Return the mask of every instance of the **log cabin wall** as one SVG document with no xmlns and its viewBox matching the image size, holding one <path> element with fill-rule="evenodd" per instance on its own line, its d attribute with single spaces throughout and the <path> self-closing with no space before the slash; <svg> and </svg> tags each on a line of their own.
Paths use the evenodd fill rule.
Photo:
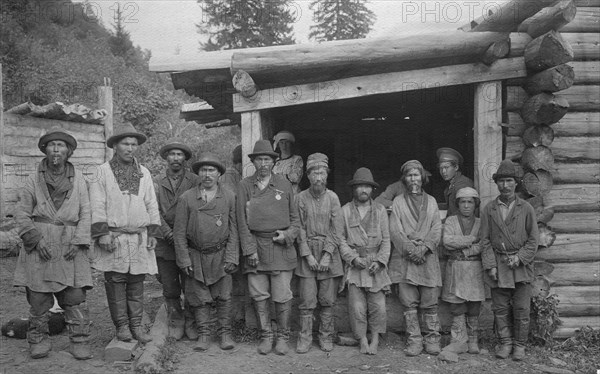
<svg viewBox="0 0 600 374">
<path fill-rule="evenodd" d="M 505 86 L 506 93 L 505 120 L 509 126 L 506 132 L 505 149 L 506 156 L 525 165 L 526 177 L 532 178 L 537 183 L 525 182 L 537 197 L 530 200 L 536 209 L 542 230 L 541 245 L 536 260 L 536 272 L 542 284 L 550 284 L 550 294 L 558 295 L 560 316 L 563 324 L 555 333 L 556 337 L 563 338 L 571 336 L 582 326 L 600 327 L 600 73 L 600 1 L 576 1 L 577 13 L 572 21 L 558 30 L 562 39 L 568 43 L 573 51 L 573 61 L 538 72 L 531 71 L 529 77 L 523 80 L 508 80 Z M 531 106 L 535 95 L 541 99 L 545 98 L 539 95 L 554 95 L 549 101 L 557 113 L 566 108 L 566 112 L 558 122 L 536 124 L 525 106 Z M 554 87 L 541 87 L 539 77 L 543 74 L 552 74 Z M 547 167 L 531 171 L 528 164 L 532 159 L 549 162 Z"/>
</svg>

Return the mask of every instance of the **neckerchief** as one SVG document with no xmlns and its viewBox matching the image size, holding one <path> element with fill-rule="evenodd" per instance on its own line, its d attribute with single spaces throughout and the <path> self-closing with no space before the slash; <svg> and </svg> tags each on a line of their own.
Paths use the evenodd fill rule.
<svg viewBox="0 0 600 374">
<path fill-rule="evenodd" d="M 48 190 L 49 195 L 57 211 L 60 209 L 69 191 L 73 188 L 72 179 L 75 176 L 74 167 L 71 163 L 67 162 L 64 169 L 63 173 L 55 176 L 48 166 L 48 160 L 46 157 L 42 162 L 39 170 L 43 173 L 45 182 Z"/>
<path fill-rule="evenodd" d="M 135 158 L 133 164 L 123 164 L 118 161 L 116 154 L 109 162 L 109 164 L 117 181 L 119 188 L 122 192 L 128 191 L 131 195 L 138 195 L 140 182 L 143 176 L 141 169 Z"/>
</svg>

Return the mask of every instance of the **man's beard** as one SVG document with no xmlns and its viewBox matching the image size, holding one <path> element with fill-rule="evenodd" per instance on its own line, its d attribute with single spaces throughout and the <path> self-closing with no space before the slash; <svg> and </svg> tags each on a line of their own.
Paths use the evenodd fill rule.
<svg viewBox="0 0 600 374">
<path fill-rule="evenodd" d="M 320 193 L 324 191 L 326 188 L 326 182 L 316 182 L 318 183 L 311 184 L 311 188 L 312 188 L 314 192 Z"/>
<path fill-rule="evenodd" d="M 421 192 L 421 184 L 416 183 L 413 183 L 409 184 L 408 188 L 411 193 L 417 193 Z"/>
<path fill-rule="evenodd" d="M 363 192 L 359 193 L 355 193 L 355 199 L 361 203 L 369 201 L 371 197 L 371 194 L 366 192 Z"/>
</svg>

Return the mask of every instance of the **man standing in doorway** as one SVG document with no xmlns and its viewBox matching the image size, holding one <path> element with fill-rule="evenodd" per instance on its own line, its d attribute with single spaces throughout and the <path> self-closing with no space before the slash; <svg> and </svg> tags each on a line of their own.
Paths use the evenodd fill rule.
<svg viewBox="0 0 600 374">
<path fill-rule="evenodd" d="M 191 340 L 198 340 L 194 316 L 190 311 L 187 303 L 184 311 L 181 306 L 181 296 L 184 286 L 185 277 L 177 265 L 176 260 L 173 236 L 173 230 L 178 199 L 186 191 L 195 187 L 200 183 L 197 175 L 186 170 L 186 161 L 192 157 L 192 150 L 180 139 L 173 138 L 169 140 L 161 147 L 159 154 L 167 163 L 167 169 L 158 176 L 155 181 L 155 187 L 161 220 L 161 229 L 162 237 L 157 239 L 157 245 L 155 251 L 158 270 L 158 278 L 163 287 L 163 294 L 167 308 L 169 336 L 178 340 L 182 338 L 184 333 Z"/>
<path fill-rule="evenodd" d="M 242 149 L 241 145 L 237 145 L 232 152 L 232 160 L 233 166 L 226 169 L 224 174 L 220 176 L 219 183 L 221 187 L 229 188 L 234 194 L 237 192 L 237 184 L 241 181 L 242 177 Z"/>
<path fill-rule="evenodd" d="M 297 264 L 296 251 L 293 244 L 299 232 L 300 224 L 291 184 L 283 176 L 271 173 L 277 155 L 267 140 L 260 140 L 255 143 L 253 152 L 249 156 L 256 169 L 255 174 L 244 179 L 238 184 L 237 199 L 237 213 L 239 234 L 246 265 L 245 272 L 248 276 L 249 296 L 254 300 L 257 317 L 261 332 L 261 340 L 257 350 L 261 354 L 267 354 L 271 351 L 273 343 L 273 335 L 269 313 L 269 299 L 274 301 L 278 328 L 275 349 L 275 353 L 285 355 L 289 350 L 290 321 L 292 293 L 290 283 Z"/>
<path fill-rule="evenodd" d="M 460 169 L 464 162 L 464 160 L 461 154 L 452 148 L 439 148 L 436 153 L 438 158 L 438 166 L 440 174 L 444 180 L 444 181 L 449 182 L 444 191 L 444 196 L 447 207 L 447 217 L 455 215 L 459 213 L 458 207 L 456 201 L 456 192 L 462 188 L 468 187 L 473 188 L 474 186 L 473 181 L 461 173 Z"/>
<path fill-rule="evenodd" d="M 116 338 L 123 341 L 136 340 L 145 344 L 153 339 L 144 332 L 142 325 L 144 282 L 146 274 L 157 274 L 156 256 L 154 252 L 157 237 L 161 237 L 159 211 L 152 179 L 149 171 L 139 163 L 134 156 L 139 146 L 147 140 L 144 134 L 138 133 L 132 125 L 126 124 L 117 129 L 114 135 L 107 140 L 107 146 L 115 150 L 115 155 L 111 160 L 99 166 L 97 179 L 90 182 L 90 197 L 92 213 L 91 235 L 95 242 L 91 265 L 96 269 L 104 272 L 106 293 L 110 314 L 116 329 Z"/>
<path fill-rule="evenodd" d="M 515 191 L 519 178 L 516 167 L 510 159 L 502 161 L 496 173 L 492 176 L 501 195 L 486 205 L 481 215 L 481 244 L 483 248 L 482 257 L 485 283 L 491 288 L 492 308 L 494 313 L 496 332 L 502 345 L 496 353 L 496 357 L 506 360 L 512 351 L 514 360 L 522 360 L 525 355 L 525 344 L 528 338 L 531 294 L 531 283 L 534 279 L 533 263 L 538 246 L 538 229 L 535 211 L 529 203 L 516 196 Z M 514 322 L 509 320 L 511 313 L 514 317 Z"/>
</svg>

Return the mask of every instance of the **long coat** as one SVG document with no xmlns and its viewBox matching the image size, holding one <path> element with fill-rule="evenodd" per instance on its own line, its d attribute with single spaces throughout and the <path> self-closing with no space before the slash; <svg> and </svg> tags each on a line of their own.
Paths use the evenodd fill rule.
<svg viewBox="0 0 600 374">
<path fill-rule="evenodd" d="M 63 256 L 69 249 L 70 245 L 79 245 L 90 246 L 90 205 L 87 187 L 82 173 L 75 169 L 75 174 L 71 181 L 72 188 L 68 193 L 60 209 L 56 209 L 50 197 L 42 171 L 28 177 L 21 189 L 15 217 L 20 235 L 36 230 L 43 237 L 51 252 L 52 259 L 48 261 L 42 261 L 37 250 L 27 251 L 21 249 L 16 267 L 14 281 L 15 286 L 25 286 L 36 292 L 58 292 L 67 287 L 82 288 L 92 288 L 92 282 L 90 265 L 87 251 L 78 251 L 72 261 L 65 260 Z M 49 223 L 38 221 L 56 222 Z"/>
<path fill-rule="evenodd" d="M 157 265 L 154 250 L 148 250 L 148 226 L 158 227 L 160 223 L 159 211 L 152 179 L 149 171 L 144 167 L 140 165 L 143 176 L 140 180 L 138 196 L 121 191 L 108 161 L 99 166 L 97 178 L 90 182 L 90 197 L 92 212 L 92 225 L 98 227 L 107 227 L 116 245 L 116 250 L 112 253 L 100 249 L 96 239 L 92 254 L 92 265 L 96 270 L 135 274 L 157 274 Z M 126 233 L 121 231 L 129 231 L 134 233 Z"/>
</svg>

